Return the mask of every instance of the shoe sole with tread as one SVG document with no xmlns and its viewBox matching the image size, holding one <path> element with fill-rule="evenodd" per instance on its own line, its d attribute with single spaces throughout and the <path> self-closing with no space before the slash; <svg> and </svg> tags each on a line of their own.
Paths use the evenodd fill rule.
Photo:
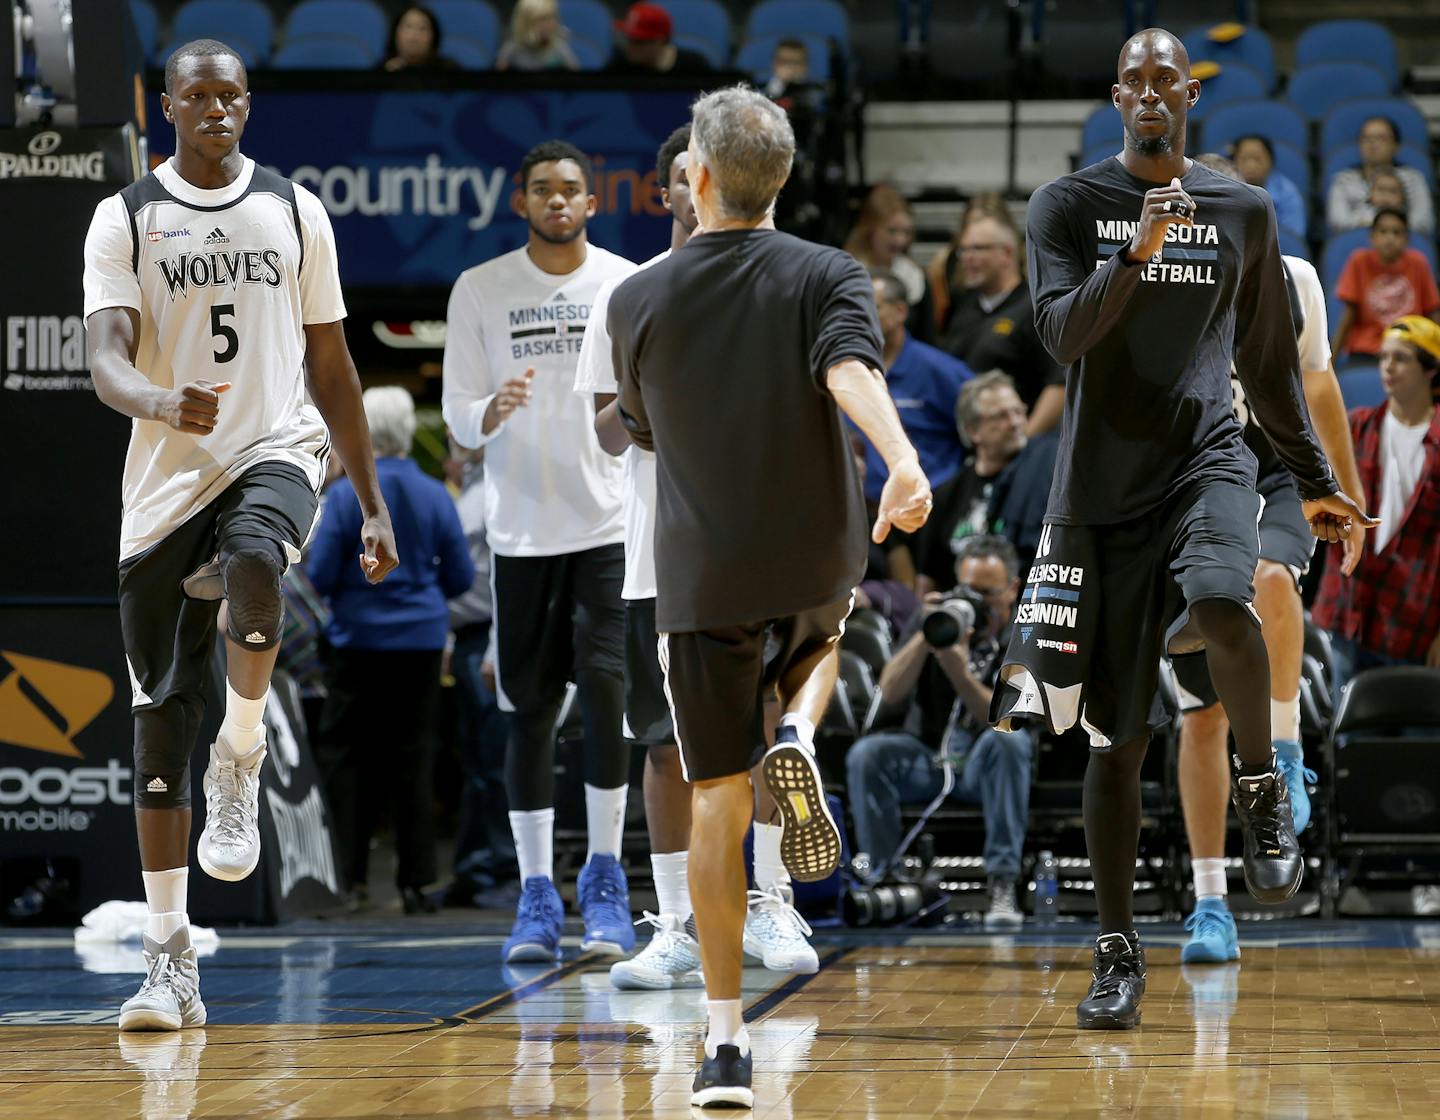
<svg viewBox="0 0 1440 1120">
<path fill-rule="evenodd" d="M 786 869 L 797 882 L 823 881 L 838 869 L 841 852 L 841 838 L 829 809 L 816 763 L 808 751 L 796 744 L 784 743 L 770 749 L 763 758 L 762 771 L 767 787 L 778 807 L 782 820 L 781 858 Z"/>
</svg>

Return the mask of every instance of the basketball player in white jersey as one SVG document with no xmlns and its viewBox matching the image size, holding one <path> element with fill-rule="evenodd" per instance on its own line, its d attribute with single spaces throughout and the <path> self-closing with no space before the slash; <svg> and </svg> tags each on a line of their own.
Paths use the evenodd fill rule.
<svg viewBox="0 0 1440 1120">
<path fill-rule="evenodd" d="M 206 821 L 196 850 L 203 870 L 220 880 L 243 880 L 259 862 L 258 791 L 265 750 L 263 715 L 282 626 L 281 580 L 312 528 L 332 438 L 365 512 L 359 562 L 370 582 L 379 582 L 397 564 L 393 533 L 376 477 L 359 385 L 339 321 L 345 316 L 331 228 L 323 206 L 309 193 L 243 156 L 238 147 L 252 106 L 245 67 L 235 51 L 215 40 L 196 40 L 177 49 L 167 61 L 162 110 L 176 130 L 176 156 L 97 207 L 85 246 L 84 290 L 92 376 L 100 401 L 135 420 L 124 473 L 119 582 L 121 621 L 133 692 L 136 821 L 149 917 L 143 941 L 149 971 L 140 989 L 121 1009 L 120 1030 L 176 1030 L 206 1022 L 187 916 L 190 758 L 204 710 L 203 688 L 219 622 L 225 633 L 227 706 L 205 773 Z"/>
<path fill-rule="evenodd" d="M 576 366 L 592 304 L 604 281 L 633 271 L 632 263 L 587 241 L 586 223 L 597 207 L 589 158 L 571 144 L 554 140 L 535 146 L 523 159 L 512 208 L 530 227 L 526 246 L 469 269 L 457 281 L 450 297 L 444 367 L 443 415 L 458 444 L 485 448 L 485 520 L 492 549 L 497 682 L 502 709 L 512 712 L 506 762 L 507 797 L 523 885 L 512 934 L 501 949 L 507 963 L 554 961 L 564 913 L 553 875 L 554 730 L 568 681 L 575 681 L 584 722 L 588 855 L 577 882 L 585 950 L 625 954 L 635 946 L 626 881 L 619 860 L 628 791 L 629 755 L 623 736 L 624 561 L 620 463 L 602 451 L 592 427 L 590 406 L 573 393 Z"/>
</svg>

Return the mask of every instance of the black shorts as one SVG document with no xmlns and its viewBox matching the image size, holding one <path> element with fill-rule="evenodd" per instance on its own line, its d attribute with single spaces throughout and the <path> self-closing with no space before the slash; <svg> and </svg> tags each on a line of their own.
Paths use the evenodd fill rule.
<svg viewBox="0 0 1440 1120">
<path fill-rule="evenodd" d="M 666 690 L 671 703 L 684 774 L 688 781 L 706 781 L 749 772 L 764 752 L 763 714 L 765 702 L 777 682 L 796 666 L 837 644 L 853 604 L 853 595 L 790 617 L 698 631 L 661 634 L 659 648 Z"/>
<path fill-rule="evenodd" d="M 655 607 L 657 601 L 653 598 L 625 601 L 625 736 L 646 747 L 675 743 L 674 723 L 665 693 L 665 681 L 659 660 Z"/>
<path fill-rule="evenodd" d="M 1157 690 L 1161 657 L 1197 651 L 1204 646 L 1190 619 L 1191 604 L 1218 597 L 1252 607 L 1254 571 L 1260 555 L 1257 522 L 1261 501 L 1254 489 L 1226 482 L 1207 482 L 1193 488 L 1141 518 L 1110 526 L 1047 526 L 1020 602 L 992 711 L 992 720 L 1008 729 L 1022 716 L 1043 714 L 1057 734 L 1078 721 L 1090 732 L 1092 750 L 1102 750 L 1138 738 L 1169 722 Z"/>
<path fill-rule="evenodd" d="M 625 621 L 621 593 L 624 576 L 624 550 L 620 543 L 573 553 L 534 557 L 493 556 L 492 575 L 498 697 L 501 710 L 527 715 L 543 713 L 563 699 L 567 682 L 575 681 L 579 672 L 593 670 L 613 675 L 618 681 L 623 672 Z"/>
<path fill-rule="evenodd" d="M 303 472 L 293 465 L 273 462 L 256 465 L 234 481 L 212 502 L 154 545 L 119 566 L 119 601 L 123 639 L 132 682 L 132 708 L 135 715 L 136 805 L 168 808 L 187 805 L 189 787 L 186 772 L 204 712 L 204 695 L 209 664 L 215 649 L 218 600 L 189 598 L 181 583 L 239 539 L 273 541 L 276 558 L 284 568 L 295 562 L 314 524 L 319 500 Z M 152 784 L 167 797 L 153 797 L 146 789 Z"/>
</svg>

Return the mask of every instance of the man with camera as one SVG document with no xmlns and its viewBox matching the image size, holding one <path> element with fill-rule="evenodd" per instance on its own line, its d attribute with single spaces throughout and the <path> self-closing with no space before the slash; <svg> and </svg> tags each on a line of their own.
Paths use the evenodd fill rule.
<svg viewBox="0 0 1440 1120">
<path fill-rule="evenodd" d="M 946 798 L 982 807 L 985 819 L 984 857 L 989 885 L 989 903 L 984 922 L 986 930 L 1014 930 L 1023 923 L 1015 895 L 1027 820 L 1033 738 L 1024 728 L 1004 733 L 984 727 L 1020 585 L 1015 546 L 1000 536 L 977 534 L 957 544 L 956 589 L 945 595 L 931 593 L 908 625 L 898 651 L 882 671 L 879 686 L 885 705 L 908 704 L 904 728 L 867 735 L 852 747 L 847 758 L 847 783 L 859 851 L 868 854 L 879 878 L 898 856 L 902 805 L 930 803 L 936 807 Z"/>
</svg>

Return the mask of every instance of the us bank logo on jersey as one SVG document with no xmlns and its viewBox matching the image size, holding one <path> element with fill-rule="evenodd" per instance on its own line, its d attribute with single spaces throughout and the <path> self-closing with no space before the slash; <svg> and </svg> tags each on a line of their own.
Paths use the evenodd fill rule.
<svg viewBox="0 0 1440 1120">
<path fill-rule="evenodd" d="M 191 235 L 188 227 L 176 230 L 153 230 L 147 231 L 146 235 L 147 241 L 154 243 L 158 243 L 168 239 L 183 237 L 188 237 Z"/>
<path fill-rule="evenodd" d="M 1167 227 L 1164 248 L 1142 267 L 1141 276 L 1142 281 L 1174 284 L 1215 285 L 1219 283 L 1218 267 L 1220 239 L 1216 225 L 1196 223 L 1192 226 L 1171 225 Z M 1097 253 L 1096 269 L 1100 268 L 1133 238 L 1139 227 L 1139 220 L 1112 220 L 1096 219 Z"/>
</svg>

